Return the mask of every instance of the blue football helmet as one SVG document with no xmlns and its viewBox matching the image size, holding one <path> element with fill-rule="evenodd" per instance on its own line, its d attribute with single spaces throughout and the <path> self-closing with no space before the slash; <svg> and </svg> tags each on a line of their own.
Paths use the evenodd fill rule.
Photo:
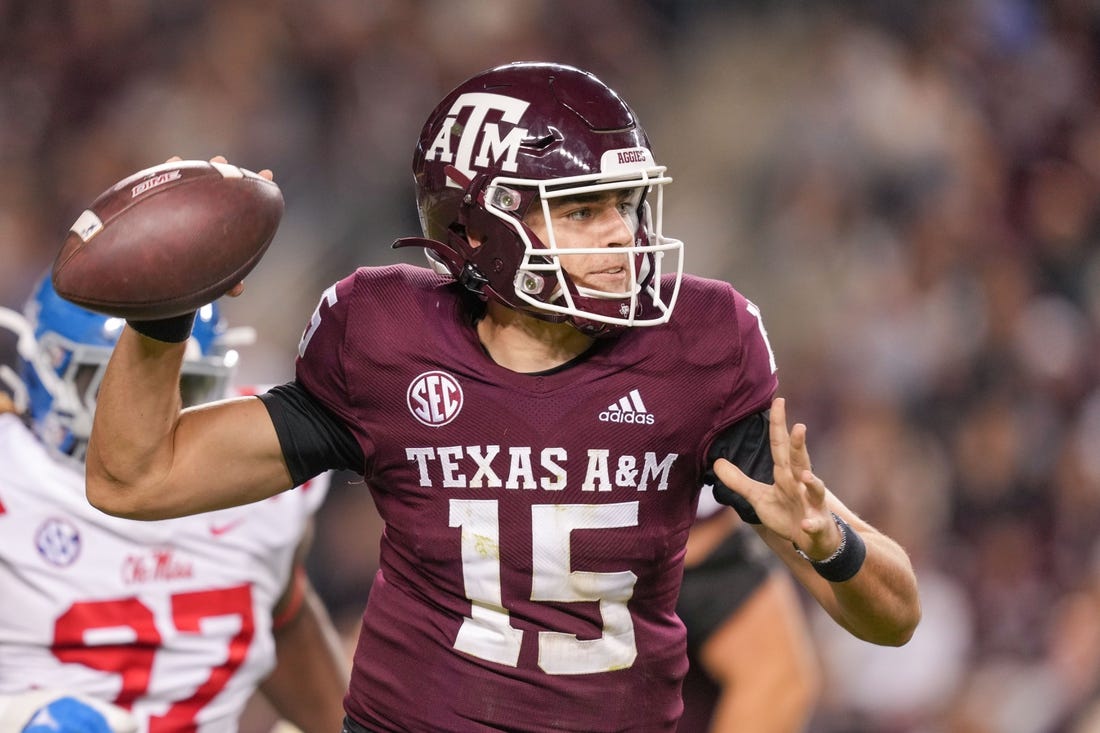
<svg viewBox="0 0 1100 733">
<path fill-rule="evenodd" d="M 108 360 L 125 324 L 124 320 L 95 313 L 62 299 L 53 288 L 50 278 L 46 276 L 38 283 L 22 314 L 0 307 L 0 324 L 18 335 L 18 373 L 6 367 L 0 368 L 0 379 L 12 390 L 17 408 L 27 413 L 34 431 L 55 455 L 83 461 L 91 429 L 97 394 Z M 251 329 L 228 329 L 216 304 L 209 304 L 198 311 L 182 369 L 181 392 L 185 407 L 225 396 L 238 358 L 237 352 L 227 347 L 251 341 L 250 337 L 241 335 Z"/>
</svg>

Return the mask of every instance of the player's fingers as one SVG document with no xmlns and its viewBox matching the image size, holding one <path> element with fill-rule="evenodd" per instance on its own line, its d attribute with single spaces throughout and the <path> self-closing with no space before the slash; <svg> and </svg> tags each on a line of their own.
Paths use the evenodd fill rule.
<svg viewBox="0 0 1100 733">
<path fill-rule="evenodd" d="M 264 169 L 259 171 L 258 175 L 268 180 L 274 180 L 274 175 L 272 169 Z M 216 155 L 210 159 L 211 163 L 225 164 L 229 163 L 226 157 L 222 155 Z M 182 159 L 178 156 L 173 156 L 173 158 L 169 159 L 169 162 L 174 162 Z"/>
<path fill-rule="evenodd" d="M 763 488 L 767 488 L 767 486 L 756 481 L 745 474 L 736 466 L 725 459 L 718 459 L 713 466 L 714 472 L 722 484 L 752 503 L 755 495 Z"/>
<path fill-rule="evenodd" d="M 790 446 L 790 438 L 787 427 L 785 411 L 785 399 L 777 397 L 773 400 L 770 415 L 769 432 L 770 446 L 778 482 L 780 473 L 784 476 L 791 476 Z"/>
<path fill-rule="evenodd" d="M 791 430 L 790 435 L 790 446 L 792 470 L 796 476 L 800 475 L 803 470 L 812 470 L 807 443 L 807 429 L 805 425 L 801 423 L 796 423 Z"/>
<path fill-rule="evenodd" d="M 167 163 L 177 162 L 182 160 L 182 159 L 179 155 L 175 155 L 167 159 L 166 162 Z"/>
<path fill-rule="evenodd" d="M 803 518 L 800 524 L 800 528 L 809 535 L 816 535 L 826 531 L 830 522 L 832 521 L 831 514 L 823 513 L 819 513 Z"/>
<path fill-rule="evenodd" d="M 810 470 L 807 469 L 800 472 L 799 477 L 801 481 L 806 488 L 806 497 L 811 506 L 818 508 L 823 508 L 826 503 L 826 488 L 824 482 Z"/>
<path fill-rule="evenodd" d="M 807 429 L 804 424 L 798 423 L 792 428 L 790 436 L 791 458 L 791 469 L 793 474 L 802 484 L 805 488 L 805 495 L 810 506 L 821 510 L 825 505 L 825 486 L 822 480 L 813 473 L 811 460 L 809 455 L 807 443 Z"/>
</svg>

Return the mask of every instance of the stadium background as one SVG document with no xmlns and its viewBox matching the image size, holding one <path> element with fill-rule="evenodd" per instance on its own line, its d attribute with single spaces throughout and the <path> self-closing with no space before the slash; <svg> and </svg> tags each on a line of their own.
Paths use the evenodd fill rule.
<svg viewBox="0 0 1100 733">
<path fill-rule="evenodd" d="M 688 242 L 688 270 L 729 280 L 761 306 L 780 364 L 781 388 L 797 418 L 808 423 L 815 465 L 851 506 L 908 547 L 922 584 L 925 619 L 910 646 L 884 650 L 854 642 L 815 613 L 814 627 L 825 666 L 826 693 L 812 733 L 1083 733 L 1100 729 L 1100 672 L 1100 310 L 1100 4 L 1086 0 L 897 0 L 878 2 L 667 0 L 70 0 L 0 0 L 0 305 L 19 307 L 82 207 L 115 180 L 176 154 L 200 159 L 220 154 L 250 169 L 273 168 L 288 200 L 283 226 L 243 297 L 224 306 L 234 324 L 256 326 L 261 343 L 244 351 L 241 379 L 261 384 L 289 378 L 297 339 L 323 288 L 355 267 L 415 257 L 388 249 L 393 238 L 417 232 L 409 162 L 417 130 L 438 97 L 475 71 L 509 60 L 558 60 L 592 69 L 633 103 L 676 182 L 668 192 L 666 231 Z M 371 578 L 378 522 L 365 491 L 351 483 L 337 488 L 323 510 L 310 566 L 321 592 L 342 625 L 354 625 Z M 10 360 L 13 344 L 0 339 L 0 356 Z"/>
</svg>

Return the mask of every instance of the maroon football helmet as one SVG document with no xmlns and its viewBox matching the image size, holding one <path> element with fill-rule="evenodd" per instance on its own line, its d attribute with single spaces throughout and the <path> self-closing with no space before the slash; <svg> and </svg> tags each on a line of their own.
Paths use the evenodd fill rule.
<svg viewBox="0 0 1100 733">
<path fill-rule="evenodd" d="M 450 92 L 430 115 L 420 135 L 413 162 L 419 214 L 425 238 L 401 239 L 394 246 L 423 245 L 435 270 L 451 275 L 476 294 L 549 321 L 566 321 L 595 337 L 617 332 L 624 327 L 662 324 L 670 318 L 682 276 L 682 242 L 661 236 L 662 187 L 671 180 L 655 162 L 646 135 L 631 109 L 616 93 L 591 74 L 569 66 L 550 63 L 512 63 L 480 73 Z M 596 254 L 606 249 L 557 249 L 549 212 L 550 199 L 618 189 L 639 189 L 634 245 L 620 250 L 633 261 L 628 289 L 622 292 L 606 292 L 576 285 L 562 267 L 559 254 Z M 535 203 L 543 208 L 548 241 L 542 241 L 522 220 Z M 482 243 L 472 247 L 466 232 L 476 232 Z"/>
</svg>

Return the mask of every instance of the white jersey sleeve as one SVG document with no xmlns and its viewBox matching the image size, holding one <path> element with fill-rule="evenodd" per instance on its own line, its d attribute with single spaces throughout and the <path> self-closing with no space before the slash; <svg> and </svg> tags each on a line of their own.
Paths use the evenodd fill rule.
<svg viewBox="0 0 1100 733">
<path fill-rule="evenodd" d="M 0 414 L 0 632 L 0 696 L 43 688 L 85 695 L 131 710 L 142 731 L 189 729 L 201 733 L 233 733 L 247 700 L 275 664 L 271 613 L 289 580 L 296 546 L 328 488 L 327 475 L 256 504 L 171 520 L 142 522 L 107 516 L 87 504 L 81 469 L 56 462 L 16 416 Z"/>
</svg>

